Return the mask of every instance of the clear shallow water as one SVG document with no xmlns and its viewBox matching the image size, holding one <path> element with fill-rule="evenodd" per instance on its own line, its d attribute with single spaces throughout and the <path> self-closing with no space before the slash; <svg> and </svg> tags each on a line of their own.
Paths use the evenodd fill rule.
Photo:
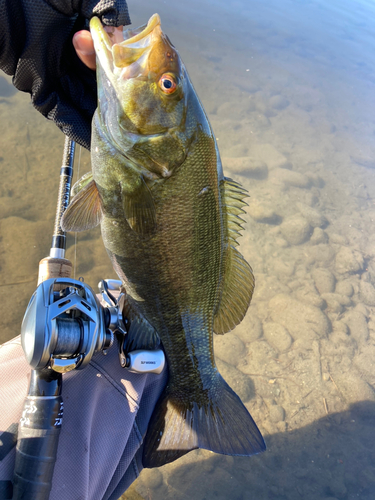
<svg viewBox="0 0 375 500">
<path fill-rule="evenodd" d="M 375 80 L 374 31 L 375 11 L 371 2 L 275 1 L 181 1 L 128 2 L 134 25 L 143 24 L 155 11 L 161 15 L 163 27 L 180 52 L 216 133 L 226 173 L 242 183 L 251 193 L 246 228 L 240 249 L 253 267 L 256 278 L 256 289 L 252 305 L 243 323 L 235 331 L 215 340 L 219 369 L 241 397 L 267 439 L 268 451 L 261 456 L 249 458 L 222 457 L 205 451 L 193 452 L 175 463 L 157 470 L 145 471 L 124 498 L 181 499 L 326 499 L 374 499 L 375 491 L 374 419 L 375 401 L 375 247 L 374 224 L 375 214 L 374 87 Z M 38 260 L 48 254 L 63 143 L 62 134 L 33 110 L 28 97 L 12 91 L 5 81 L 0 80 L 0 167 L 2 174 L 0 190 L 1 341 L 17 334 L 27 302 L 35 287 Z M 114 276 L 97 231 L 78 235 L 76 276 L 83 276 L 93 287 L 101 277 Z M 89 169 L 89 156 L 82 152 L 80 175 Z M 67 256 L 74 261 L 73 239 Z"/>
</svg>

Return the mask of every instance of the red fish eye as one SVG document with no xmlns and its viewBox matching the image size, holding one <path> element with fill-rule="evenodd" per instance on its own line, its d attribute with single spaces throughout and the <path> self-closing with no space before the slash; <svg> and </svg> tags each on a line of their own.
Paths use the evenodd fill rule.
<svg viewBox="0 0 375 500">
<path fill-rule="evenodd" d="M 159 83 L 159 85 L 161 89 L 164 93 L 169 94 L 173 93 L 176 89 L 177 85 L 174 79 L 171 75 L 165 74 L 160 78 Z"/>
</svg>

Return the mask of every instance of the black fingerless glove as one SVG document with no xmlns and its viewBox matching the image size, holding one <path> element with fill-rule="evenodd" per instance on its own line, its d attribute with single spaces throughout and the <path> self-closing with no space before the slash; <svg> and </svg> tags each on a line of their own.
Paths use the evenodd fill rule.
<svg viewBox="0 0 375 500">
<path fill-rule="evenodd" d="M 61 130 L 72 139 L 86 148 L 90 150 L 91 130 L 91 120 L 97 105 L 96 81 L 95 72 L 87 68 L 79 59 L 75 52 L 72 41 L 74 33 L 86 27 L 89 19 L 96 14 L 104 24 L 112 26 L 126 25 L 130 23 L 126 0 L 0 0 L 0 68 L 6 73 L 13 76 L 13 83 L 17 89 L 30 93 L 34 107 L 46 117 L 54 121 Z"/>
</svg>

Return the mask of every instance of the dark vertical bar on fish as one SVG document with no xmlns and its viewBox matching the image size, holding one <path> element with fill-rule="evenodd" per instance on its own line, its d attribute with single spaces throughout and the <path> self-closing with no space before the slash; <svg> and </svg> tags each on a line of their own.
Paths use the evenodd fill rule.
<svg viewBox="0 0 375 500">
<path fill-rule="evenodd" d="M 66 237 L 64 232 L 61 227 L 61 218 L 69 203 L 71 185 L 73 174 L 73 167 L 75 147 L 75 142 L 70 139 L 66 136 L 61 170 L 60 173 L 60 180 L 58 198 L 53 236 L 51 248 L 50 257 L 60 258 L 64 258 L 66 246 Z"/>
</svg>

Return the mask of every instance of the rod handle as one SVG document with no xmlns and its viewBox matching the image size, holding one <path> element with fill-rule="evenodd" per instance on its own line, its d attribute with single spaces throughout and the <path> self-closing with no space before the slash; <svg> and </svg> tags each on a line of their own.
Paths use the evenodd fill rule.
<svg viewBox="0 0 375 500">
<path fill-rule="evenodd" d="M 13 500 L 47 500 L 51 491 L 53 474 L 55 465 L 62 419 L 63 404 L 61 395 L 53 397 L 42 397 L 34 398 L 26 397 L 22 417 L 19 427 L 13 483 Z"/>
<path fill-rule="evenodd" d="M 68 259 L 62 258 L 46 257 L 39 262 L 38 285 L 44 281 L 51 278 L 60 278 L 58 277 L 66 278 L 70 278 L 72 271 L 72 263 Z"/>
</svg>

